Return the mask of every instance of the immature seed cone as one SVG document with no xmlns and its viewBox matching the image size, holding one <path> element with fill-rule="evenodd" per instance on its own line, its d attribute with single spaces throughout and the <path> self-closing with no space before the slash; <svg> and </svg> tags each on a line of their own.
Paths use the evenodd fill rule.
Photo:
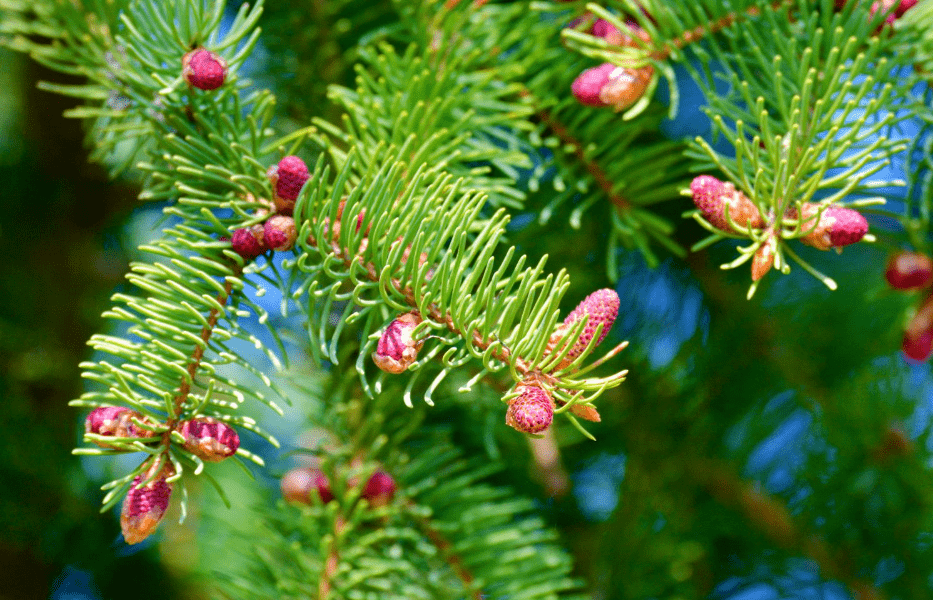
<svg viewBox="0 0 933 600">
<path fill-rule="evenodd" d="M 226 62 L 218 55 L 203 48 L 199 48 L 185 54 L 182 60 L 182 76 L 192 86 L 202 90 L 214 90 L 223 85 L 227 72 Z"/>
<path fill-rule="evenodd" d="M 691 188 L 694 203 L 700 210 L 707 221 L 716 228 L 728 233 L 735 233 L 726 217 L 726 206 L 728 205 L 729 216 L 736 225 L 749 227 L 757 229 L 763 228 L 765 224 L 756 205 L 730 182 L 723 182 L 709 175 L 702 175 L 692 179 Z"/>
<path fill-rule="evenodd" d="M 377 344 L 377 348 L 373 356 L 374 363 L 382 370 L 394 374 L 402 373 L 417 359 L 417 355 L 423 346 L 423 341 L 413 341 L 411 333 L 423 321 L 418 313 L 413 311 L 401 315 L 392 321 L 383 333 Z"/>
<path fill-rule="evenodd" d="M 614 290 L 607 287 L 596 291 L 587 296 L 572 312 L 568 314 L 563 323 L 552 336 L 549 345 L 549 354 L 563 351 L 560 342 L 575 323 L 581 319 L 588 318 L 587 322 L 579 338 L 565 355 L 558 368 L 562 368 L 569 364 L 582 353 L 593 337 L 598 326 L 602 324 L 602 329 L 595 345 L 600 344 L 608 334 L 618 314 L 620 303 L 619 295 Z"/>
<path fill-rule="evenodd" d="M 130 487 L 123 504 L 121 515 L 121 527 L 124 538 L 127 544 L 135 544 L 141 542 L 154 532 L 165 514 L 170 500 L 172 485 L 165 480 L 174 473 L 169 466 L 163 467 L 160 474 L 146 485 L 139 485 L 152 474 L 153 466 L 148 473 L 136 477 Z"/>
<path fill-rule="evenodd" d="M 269 169 L 267 174 L 275 190 L 274 201 L 278 212 L 290 215 L 293 210 L 295 202 L 303 187 L 309 178 L 309 170 L 305 162 L 297 156 L 286 156 L 275 166 Z"/>
<path fill-rule="evenodd" d="M 106 436 L 121 438 L 139 438 L 146 437 L 147 433 L 132 422 L 134 417 L 140 420 L 145 420 L 141 414 L 126 407 L 104 406 L 94 409 L 87 417 L 85 421 L 85 432 Z M 105 448 L 116 449 L 115 446 L 102 442 L 94 441 L 99 446 Z"/>
<path fill-rule="evenodd" d="M 515 389 L 520 395 L 509 402 L 506 417 L 506 424 L 520 432 L 536 434 L 546 430 L 553 421 L 554 404 L 550 393 L 541 387 L 533 385 L 520 385 Z"/>
<path fill-rule="evenodd" d="M 233 233 L 231 241 L 231 246 L 233 250 L 247 261 L 253 260 L 268 249 L 264 242 L 263 226 L 259 225 L 248 228 L 242 228 L 238 229 Z"/>
<path fill-rule="evenodd" d="M 803 207 L 803 231 L 809 231 L 806 235 L 800 238 L 801 242 L 821 250 L 827 250 L 831 248 L 838 248 L 855 243 L 861 240 L 868 231 L 868 222 L 858 211 L 843 207 L 831 206 L 825 209 L 819 218 L 819 222 L 814 225 L 820 206 L 814 203 L 805 203 Z M 790 214 L 796 217 L 796 209 L 791 209 Z"/>
<path fill-rule="evenodd" d="M 625 22 L 626 27 L 622 30 L 620 30 L 606 20 L 601 18 L 597 18 L 590 28 L 585 32 L 597 37 L 604 39 L 608 44 L 617 46 L 628 47 L 637 47 L 638 45 L 634 38 L 639 38 L 646 43 L 650 41 L 650 35 L 636 23 L 629 21 Z M 579 21 L 570 24 L 574 27 Z"/>
<path fill-rule="evenodd" d="M 372 506 L 384 506 L 393 498 L 397 488 L 396 483 L 392 477 L 384 471 L 378 470 L 368 480 L 362 494 L 363 498 L 367 499 Z"/>
<path fill-rule="evenodd" d="M 181 422 L 177 429 L 185 439 L 184 447 L 193 454 L 208 462 L 218 462 L 236 453 L 240 443 L 239 437 L 236 431 L 227 424 L 209 417 L 200 418 Z"/>
<path fill-rule="evenodd" d="M 893 11 L 887 14 L 884 25 L 891 25 L 904 14 L 908 10 L 917 4 L 917 0 L 876 0 L 872 5 L 870 11 L 870 18 L 874 18 L 875 14 L 880 11 L 885 13 L 893 8 Z"/>
<path fill-rule="evenodd" d="M 885 278 L 891 287 L 898 290 L 910 290 L 923 288 L 929 286 L 933 280 L 933 260 L 924 254 L 911 252 L 900 252 L 890 257 L 885 274 Z"/>
<path fill-rule="evenodd" d="M 587 70 L 577 77 L 571 86 L 571 90 L 576 99 L 584 105 L 598 107 L 611 107 L 617 111 L 625 110 L 637 102 L 645 92 L 653 75 L 653 67 L 647 66 L 636 69 L 619 67 L 610 63 L 606 63 Z"/>
<path fill-rule="evenodd" d="M 274 215 L 265 222 L 263 230 L 263 239 L 266 245 L 271 249 L 275 251 L 286 251 L 292 248 L 297 238 L 296 226 L 293 217 L 282 215 Z"/>
<path fill-rule="evenodd" d="M 777 247 L 777 241 L 774 235 L 771 235 L 766 242 L 763 243 L 756 252 L 752 260 L 751 268 L 752 280 L 757 281 L 764 277 L 774 264 Z"/>
<path fill-rule="evenodd" d="M 287 501 L 304 504 L 311 504 L 311 494 L 316 492 L 324 504 L 333 500 L 333 496 L 328 479 L 319 469 L 304 467 L 289 470 L 282 478 L 280 484 L 283 496 Z"/>
<path fill-rule="evenodd" d="M 933 352 L 933 296 L 929 296 L 923 303 L 920 308 L 910 321 L 905 331 L 902 344 L 902 349 L 906 357 L 914 361 L 926 361 Z"/>
</svg>

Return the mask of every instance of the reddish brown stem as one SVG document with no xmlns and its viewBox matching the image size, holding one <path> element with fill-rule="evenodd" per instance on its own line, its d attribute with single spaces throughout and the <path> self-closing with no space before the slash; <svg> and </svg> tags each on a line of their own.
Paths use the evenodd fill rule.
<svg viewBox="0 0 933 600">
<path fill-rule="evenodd" d="M 471 589 L 475 578 L 464 563 L 461 557 L 452 551 L 452 545 L 441 533 L 434 529 L 426 519 L 418 519 L 417 522 L 422 532 L 435 547 L 457 577 L 463 584 L 466 589 Z M 473 590 L 469 596 L 475 600 L 482 600 L 486 597 L 481 590 Z"/>
</svg>

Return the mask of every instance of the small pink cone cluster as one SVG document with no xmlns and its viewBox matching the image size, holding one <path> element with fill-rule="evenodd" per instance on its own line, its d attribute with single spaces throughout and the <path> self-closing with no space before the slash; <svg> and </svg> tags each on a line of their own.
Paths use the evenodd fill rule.
<svg viewBox="0 0 933 600">
<path fill-rule="evenodd" d="M 333 496 L 328 478 L 318 468 L 300 467 L 289 471 L 281 478 L 280 485 L 283 496 L 287 501 L 302 504 L 312 504 L 311 496 L 315 492 L 324 504 L 333 500 Z"/>
<path fill-rule="evenodd" d="M 235 430 L 224 422 L 208 417 L 203 417 L 181 422 L 177 429 L 185 439 L 184 447 L 193 454 L 208 462 L 219 462 L 224 459 L 235 454 L 240 444 L 239 436 Z"/>
<path fill-rule="evenodd" d="M 729 217 L 736 225 L 743 226 L 747 225 L 756 229 L 764 227 L 764 222 L 756 205 L 749 199 L 730 182 L 723 182 L 714 177 L 707 175 L 702 175 L 693 179 L 691 183 L 691 190 L 694 203 L 708 222 L 716 228 L 728 233 L 736 233 L 730 225 L 729 221 L 726 217 L 726 207 L 728 206 Z"/>
<path fill-rule="evenodd" d="M 247 262 L 253 260 L 266 251 L 287 251 L 293 248 L 297 238 L 297 227 L 292 215 L 296 199 L 309 178 L 308 166 L 298 156 L 286 156 L 270 169 L 267 174 L 274 191 L 273 204 L 277 213 L 268 217 L 264 223 L 255 225 L 249 228 L 239 228 L 232 234 L 231 248 Z M 266 214 L 266 210 L 262 208 L 261 213 Z"/>
<path fill-rule="evenodd" d="M 933 260 L 924 254 L 911 252 L 900 252 L 890 257 L 885 273 L 885 277 L 889 285 L 895 290 L 913 290 L 928 287 L 933 281 Z"/>
<path fill-rule="evenodd" d="M 146 485 L 139 485 L 152 474 L 151 470 L 144 475 L 137 476 L 132 483 L 123 503 L 120 521 L 123 535 L 127 544 L 135 544 L 144 540 L 155 531 L 165 514 L 171 497 L 172 485 L 165 480 L 173 474 L 170 468 L 163 467 L 160 474 Z"/>
<path fill-rule="evenodd" d="M 377 344 L 377 348 L 373 356 L 374 363 L 382 370 L 394 374 L 402 373 L 417 359 L 417 355 L 423 346 L 423 341 L 416 342 L 412 337 L 412 332 L 423 321 L 419 313 L 413 311 L 401 315 L 392 321 L 383 333 Z"/>
<path fill-rule="evenodd" d="M 85 421 L 85 432 L 105 436 L 111 436 L 117 438 L 139 438 L 146 437 L 147 433 L 132 422 L 133 418 L 144 420 L 141 414 L 126 407 L 104 406 L 95 409 L 88 415 Z M 94 441 L 98 446 L 106 448 L 116 448 L 112 445 L 99 441 Z"/>
<path fill-rule="evenodd" d="M 196 88 L 207 91 L 216 89 L 222 86 L 225 80 L 227 72 L 227 66 L 224 60 L 216 54 L 203 48 L 198 48 L 184 55 L 182 62 L 182 74 L 187 83 Z"/>
<path fill-rule="evenodd" d="M 557 369 L 563 368 L 568 365 L 583 352 L 593 338 L 597 328 L 601 323 L 602 329 L 595 345 L 599 345 L 608 334 L 617 317 L 620 305 L 620 299 L 614 289 L 604 288 L 591 293 L 564 319 L 563 323 L 552 336 L 549 345 L 549 354 L 562 352 L 561 342 L 569 330 L 577 321 L 586 318 L 587 322 L 580 336 L 567 352 L 559 365 Z"/>
<path fill-rule="evenodd" d="M 554 404 L 550 393 L 543 388 L 533 384 L 521 384 L 515 389 L 520 395 L 510 401 L 506 415 L 506 424 L 520 432 L 535 434 L 545 431 L 551 424 L 553 420 Z"/>
<path fill-rule="evenodd" d="M 585 71 L 578 76 L 571 85 L 571 90 L 575 98 L 583 105 L 597 107 L 611 107 L 617 112 L 627 109 L 636 103 L 644 94 L 653 76 L 653 67 L 647 66 L 635 69 L 616 66 L 610 63 L 603 64 Z"/>
</svg>

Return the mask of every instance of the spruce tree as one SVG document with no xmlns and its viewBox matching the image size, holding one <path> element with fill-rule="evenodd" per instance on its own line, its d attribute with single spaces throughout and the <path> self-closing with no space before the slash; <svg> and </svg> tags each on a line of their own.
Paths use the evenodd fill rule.
<svg viewBox="0 0 933 600">
<path fill-rule="evenodd" d="M 113 294 L 79 366 L 85 389 L 60 412 L 85 432 L 72 460 L 99 474 L 100 519 L 123 534 L 120 543 L 160 549 L 183 598 L 562 598 L 665 599 L 837 596 L 862 600 L 927 598 L 933 591 L 933 504 L 927 400 L 933 321 L 930 207 L 933 202 L 933 2 L 852 0 L 526 1 L 339 0 L 265 4 L 198 0 L 0 0 L 0 42 L 64 76 L 39 87 L 74 99 L 65 116 L 83 120 L 89 157 L 161 213 Z"/>
</svg>

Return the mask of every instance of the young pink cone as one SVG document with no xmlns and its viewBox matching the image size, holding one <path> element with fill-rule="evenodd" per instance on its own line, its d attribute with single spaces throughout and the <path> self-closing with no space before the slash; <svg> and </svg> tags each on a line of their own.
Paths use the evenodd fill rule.
<svg viewBox="0 0 933 600">
<path fill-rule="evenodd" d="M 105 406 L 94 409 L 87 417 L 85 421 L 85 432 L 105 436 L 110 436 L 120 438 L 138 438 L 147 437 L 147 433 L 132 422 L 134 417 L 140 420 L 144 419 L 141 414 L 126 407 Z M 105 448 L 117 449 L 113 446 L 103 442 L 95 441 L 98 446 Z"/>
<path fill-rule="evenodd" d="M 227 66 L 224 60 L 216 54 L 203 48 L 199 48 L 185 54 L 182 60 L 182 76 L 192 86 L 202 90 L 214 90 L 223 85 L 227 72 Z"/>
<path fill-rule="evenodd" d="M 766 242 L 763 243 L 756 252 L 752 260 L 751 268 L 752 280 L 757 281 L 763 278 L 772 267 L 774 263 L 777 250 L 777 241 L 774 235 L 771 235 Z"/>
<path fill-rule="evenodd" d="M 902 350 L 907 358 L 919 362 L 926 361 L 933 353 L 933 296 L 929 296 L 924 302 L 909 323 L 905 331 L 902 343 Z"/>
<path fill-rule="evenodd" d="M 890 257 L 885 273 L 886 280 L 893 289 L 902 290 L 920 289 L 929 286 L 933 281 L 933 260 L 924 254 L 911 252 L 900 252 Z"/>
<path fill-rule="evenodd" d="M 562 349 L 560 342 L 575 323 L 584 318 L 588 319 L 580 336 L 564 357 L 557 369 L 563 368 L 568 365 L 583 352 L 592 339 L 598 326 L 602 324 L 602 329 L 595 345 L 600 344 L 608 334 L 618 314 L 620 303 L 619 295 L 614 290 L 607 287 L 596 291 L 587 296 L 572 312 L 568 314 L 563 323 L 551 337 L 548 353 L 560 353 Z"/>
<path fill-rule="evenodd" d="M 275 190 L 274 201 L 278 212 L 288 215 L 292 214 L 295 202 L 303 187 L 310 177 L 309 170 L 305 162 L 297 156 L 286 156 L 275 166 L 269 169 L 267 174 Z"/>
<path fill-rule="evenodd" d="M 610 63 L 605 63 L 596 67 L 588 69 L 576 78 L 571 87 L 571 91 L 577 100 L 584 105 L 598 107 L 611 107 L 617 112 L 628 108 L 635 104 L 645 92 L 653 76 L 653 67 L 647 66 L 636 69 L 619 67 Z"/>
<path fill-rule="evenodd" d="M 238 229 L 233 233 L 231 241 L 231 246 L 233 250 L 247 261 L 253 260 L 268 249 L 264 242 L 264 228 L 260 225 L 249 228 L 242 228 Z"/>
<path fill-rule="evenodd" d="M 868 222 L 858 211 L 843 207 L 831 206 L 825 209 L 814 228 L 815 217 L 819 212 L 820 205 L 813 203 L 805 203 L 803 207 L 803 221 L 802 230 L 809 232 L 804 236 L 800 238 L 801 242 L 821 250 L 846 246 L 860 241 L 868 231 Z M 790 212 L 795 215 L 796 210 Z"/>
<path fill-rule="evenodd" d="M 266 245 L 271 249 L 275 251 L 286 251 L 292 248 L 297 238 L 296 226 L 293 217 L 282 215 L 274 215 L 265 222 L 263 230 L 263 239 Z"/>
<path fill-rule="evenodd" d="M 155 531 L 167 510 L 173 486 L 165 480 L 174 473 L 169 467 L 163 467 L 160 474 L 146 485 L 140 485 L 144 479 L 148 479 L 152 472 L 151 470 L 144 475 L 137 476 L 132 483 L 124 501 L 120 517 L 122 533 L 127 544 L 135 544 L 144 540 Z"/>
<path fill-rule="evenodd" d="M 729 218 L 738 225 L 746 225 L 758 229 L 764 227 L 764 222 L 756 205 L 730 182 L 723 182 L 709 175 L 702 175 L 693 179 L 691 183 L 691 190 L 694 203 L 700 210 L 707 221 L 719 230 L 729 233 L 737 233 L 730 225 L 726 217 L 726 207 L 728 204 Z"/>
<path fill-rule="evenodd" d="M 311 494 L 316 492 L 324 504 L 333 500 L 333 496 L 328 479 L 319 469 L 304 467 L 289 470 L 281 480 L 280 485 L 283 496 L 287 501 L 296 503 L 311 504 Z"/>
<path fill-rule="evenodd" d="M 389 474 L 381 470 L 377 470 L 368 480 L 362 494 L 363 498 L 367 499 L 372 506 L 384 506 L 393 498 L 397 487 L 395 481 Z"/>
<path fill-rule="evenodd" d="M 413 341 L 412 332 L 422 321 L 421 315 L 414 311 L 401 315 L 392 321 L 383 333 L 378 342 L 376 351 L 373 355 L 374 362 L 381 370 L 395 374 L 403 372 L 417 359 L 417 355 L 423 346 L 423 341 Z"/>
<path fill-rule="evenodd" d="M 201 418 L 181 422 L 177 429 L 185 439 L 184 447 L 193 454 L 208 462 L 218 462 L 236 453 L 240 443 L 239 437 L 236 431 L 225 423 L 209 417 L 201 417 Z"/>
<path fill-rule="evenodd" d="M 521 384 L 515 389 L 520 395 L 510 401 L 506 415 L 506 424 L 520 432 L 536 434 L 546 430 L 551 424 L 553 420 L 554 404 L 549 392 L 536 385 L 527 385 Z"/>
</svg>

